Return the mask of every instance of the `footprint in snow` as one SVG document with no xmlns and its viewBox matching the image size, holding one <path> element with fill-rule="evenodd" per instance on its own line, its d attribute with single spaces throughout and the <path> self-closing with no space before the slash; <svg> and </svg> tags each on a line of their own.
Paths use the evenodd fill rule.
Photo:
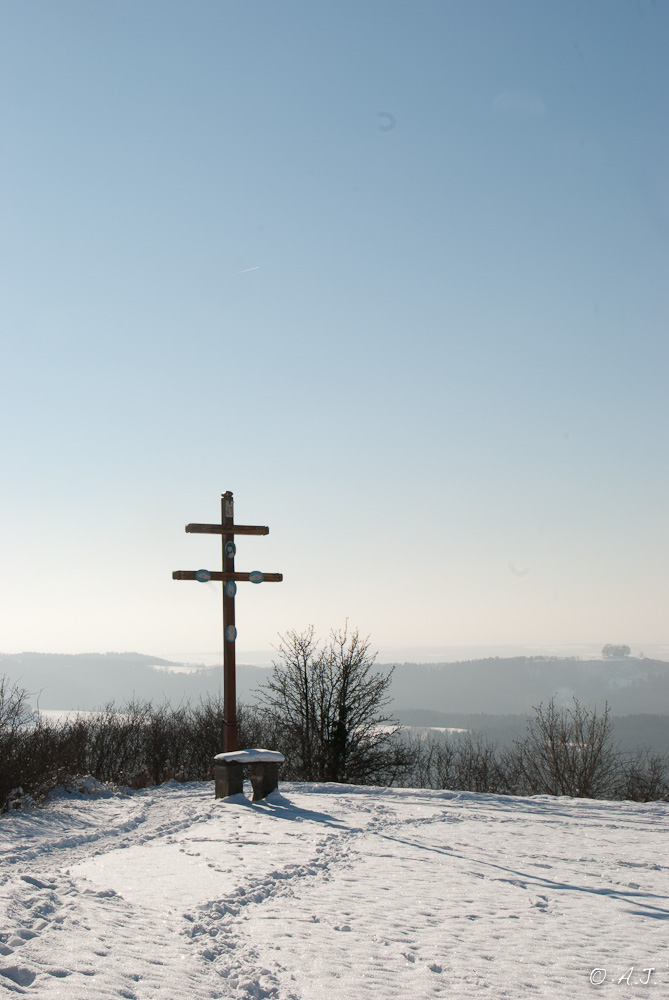
<svg viewBox="0 0 669 1000">
<path fill-rule="evenodd" d="M 0 969 L 0 977 L 4 977 L 21 987 L 26 987 L 31 986 L 36 977 L 36 973 L 27 968 L 22 966 L 15 965 Z M 0 978 L 0 985 L 2 981 Z"/>
<path fill-rule="evenodd" d="M 24 944 L 28 941 L 36 937 L 37 933 L 31 930 L 23 928 L 17 930 L 8 939 L 5 946 L 9 950 L 4 954 L 9 954 L 14 949 Z"/>
<path fill-rule="evenodd" d="M 39 889 L 54 889 L 56 884 L 52 881 L 44 881 L 29 875 L 21 875 L 21 880 Z"/>
</svg>

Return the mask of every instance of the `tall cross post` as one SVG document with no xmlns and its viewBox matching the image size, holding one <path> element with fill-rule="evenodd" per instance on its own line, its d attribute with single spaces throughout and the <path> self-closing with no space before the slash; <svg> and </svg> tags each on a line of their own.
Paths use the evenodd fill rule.
<svg viewBox="0 0 669 1000">
<path fill-rule="evenodd" d="M 234 505 L 232 492 L 228 491 L 221 495 L 221 525 L 192 523 L 186 525 L 185 532 L 190 533 L 220 534 L 222 539 L 222 572 L 203 570 L 191 571 L 178 570 L 171 573 L 174 580 L 196 580 L 200 582 L 221 581 L 223 586 L 222 612 L 223 616 L 223 683 L 224 701 L 223 752 L 238 751 L 238 729 L 236 705 L 236 653 L 235 598 L 238 582 L 251 582 L 257 584 L 264 582 L 281 582 L 283 577 L 281 573 L 237 572 L 234 565 L 236 547 L 234 539 L 236 535 L 267 535 L 270 529 L 266 526 L 236 525 L 234 521 Z"/>
<path fill-rule="evenodd" d="M 232 581 L 226 581 L 222 585 L 223 599 L 223 668 L 224 714 L 223 751 L 236 751 L 238 747 L 238 730 L 236 706 L 236 651 L 235 602 L 236 584 Z M 229 532 L 222 535 L 222 573 L 234 573 L 234 559 L 236 551 L 233 534 Z M 230 529 L 234 522 L 234 511 L 233 494 L 228 491 L 221 497 L 221 524 Z"/>
</svg>

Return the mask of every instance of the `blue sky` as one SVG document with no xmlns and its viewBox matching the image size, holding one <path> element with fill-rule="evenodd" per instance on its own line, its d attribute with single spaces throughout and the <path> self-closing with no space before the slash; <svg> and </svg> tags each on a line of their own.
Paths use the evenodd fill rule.
<svg viewBox="0 0 669 1000">
<path fill-rule="evenodd" d="M 220 492 L 234 490 L 238 522 L 270 524 L 270 537 L 239 541 L 237 568 L 285 572 L 284 584 L 240 589 L 238 655 L 270 647 L 278 631 L 314 624 L 321 633 L 349 618 L 381 648 L 624 642 L 639 646 L 667 643 L 667 264 L 669 256 L 667 6 L 650 2 L 230 2 L 3 0 L 0 13 L 3 336 L 0 649 L 67 651 L 129 649 L 171 655 L 220 649 L 219 593 L 209 585 L 172 582 L 171 570 L 218 566 L 217 541 L 183 534 L 185 522 L 218 520 Z"/>
</svg>

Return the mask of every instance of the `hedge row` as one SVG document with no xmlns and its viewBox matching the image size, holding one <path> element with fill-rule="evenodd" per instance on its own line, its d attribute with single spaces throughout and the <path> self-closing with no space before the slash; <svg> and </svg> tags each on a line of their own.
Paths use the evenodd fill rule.
<svg viewBox="0 0 669 1000">
<path fill-rule="evenodd" d="M 370 774 L 366 783 L 504 794 L 546 794 L 644 801 L 669 799 L 669 766 L 666 758 L 642 749 L 635 754 L 622 754 L 614 743 L 612 723 L 606 707 L 601 716 L 574 703 L 571 708 L 558 707 L 551 700 L 546 707 L 540 705 L 528 722 L 526 736 L 510 748 L 499 748 L 480 735 L 468 733 L 449 738 L 423 732 L 398 731 L 378 773 Z M 181 781 L 206 780 L 212 778 L 212 757 L 222 749 L 223 703 L 214 698 L 175 707 L 138 701 L 107 705 L 98 713 L 71 716 L 60 723 L 33 716 L 28 706 L 27 694 L 0 678 L 0 812 L 29 796 L 40 801 L 53 787 L 71 782 L 73 776 L 90 775 L 102 782 L 139 788 L 173 779 Z M 256 707 L 239 707 L 239 746 L 277 748 L 287 757 L 282 776 L 288 780 L 303 780 L 294 725 L 282 727 Z"/>
</svg>

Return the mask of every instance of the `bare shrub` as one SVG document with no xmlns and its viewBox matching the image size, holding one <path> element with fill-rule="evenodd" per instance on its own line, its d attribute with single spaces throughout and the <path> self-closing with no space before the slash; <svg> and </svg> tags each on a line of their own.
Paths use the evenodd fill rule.
<svg viewBox="0 0 669 1000">
<path fill-rule="evenodd" d="M 76 722 L 81 719 L 86 728 L 87 734 L 86 750 L 80 761 L 80 768 L 90 773 L 102 781 L 120 781 L 127 784 L 128 774 L 143 765 L 139 762 L 141 742 L 141 728 L 144 722 L 146 709 L 137 702 L 129 702 L 122 708 L 113 702 L 108 702 L 101 711 L 91 716 L 75 717 Z"/>
<path fill-rule="evenodd" d="M 454 755 L 455 787 L 462 790 L 495 793 L 507 790 L 506 777 L 498 753 L 497 746 L 481 734 L 469 732 L 458 738 Z"/>
<path fill-rule="evenodd" d="M 552 699 L 528 720 L 526 737 L 501 750 L 481 734 L 469 733 L 452 737 L 379 725 L 387 684 L 384 675 L 369 675 L 373 659 L 356 634 L 335 633 L 333 645 L 319 652 L 311 631 L 301 635 L 289 634 L 295 659 L 288 674 L 275 672 L 271 693 L 295 697 L 294 705 L 304 706 L 304 715 L 285 718 L 281 698 L 271 711 L 261 705 L 238 706 L 240 747 L 262 746 L 281 750 L 287 757 L 283 775 L 286 780 L 336 780 L 493 793 L 568 795 L 650 801 L 669 798 L 669 760 L 646 749 L 624 756 L 614 743 L 608 705 L 601 714 L 584 709 L 576 700 L 570 708 L 557 707 Z M 222 747 L 223 705 L 220 696 L 174 707 L 133 700 L 121 705 L 111 703 L 98 713 L 71 716 L 57 723 L 35 717 L 29 706 L 27 693 L 0 678 L 0 811 L 9 803 L 28 803 L 60 784 L 69 784 L 88 774 L 103 782 L 139 788 L 173 778 L 182 781 L 211 779 L 213 757 Z M 350 668 L 355 676 L 339 687 L 340 673 Z"/>
<path fill-rule="evenodd" d="M 188 721 L 189 712 L 186 706 L 171 707 L 167 702 L 157 706 L 146 705 L 145 720 L 142 729 L 143 762 L 151 777 L 151 783 L 155 785 L 175 777 L 184 767 L 184 762 L 188 755 L 189 733 Z"/>
<path fill-rule="evenodd" d="M 406 783 L 412 787 L 498 793 L 508 791 L 508 782 L 502 758 L 496 745 L 479 733 L 458 734 L 455 738 L 439 737 L 431 733 L 419 732 L 408 737 L 408 744 L 412 757 L 411 771 L 406 777 Z"/>
<path fill-rule="evenodd" d="M 627 800 L 643 802 L 665 800 L 669 799 L 669 762 L 666 755 L 657 755 L 646 749 L 641 749 L 623 764 L 619 781 L 615 791 L 615 797 Z"/>
<path fill-rule="evenodd" d="M 448 784 L 440 785 L 435 776 L 437 755 L 441 746 L 431 733 L 420 730 L 414 733 L 407 732 L 402 735 L 406 742 L 408 754 L 408 766 L 398 783 L 408 787 L 427 788 L 433 788 L 448 787 Z"/>
<path fill-rule="evenodd" d="M 542 703 L 534 709 L 535 715 L 529 718 L 525 740 L 515 742 L 513 753 L 509 755 L 509 764 L 514 770 L 516 791 L 527 794 L 544 794 L 607 798 L 613 795 L 619 778 L 621 757 L 618 747 L 613 743 L 612 724 L 607 703 L 601 715 L 594 710 L 585 709 L 574 697 L 572 707 L 558 707 L 552 697 L 545 707 Z"/>
</svg>

